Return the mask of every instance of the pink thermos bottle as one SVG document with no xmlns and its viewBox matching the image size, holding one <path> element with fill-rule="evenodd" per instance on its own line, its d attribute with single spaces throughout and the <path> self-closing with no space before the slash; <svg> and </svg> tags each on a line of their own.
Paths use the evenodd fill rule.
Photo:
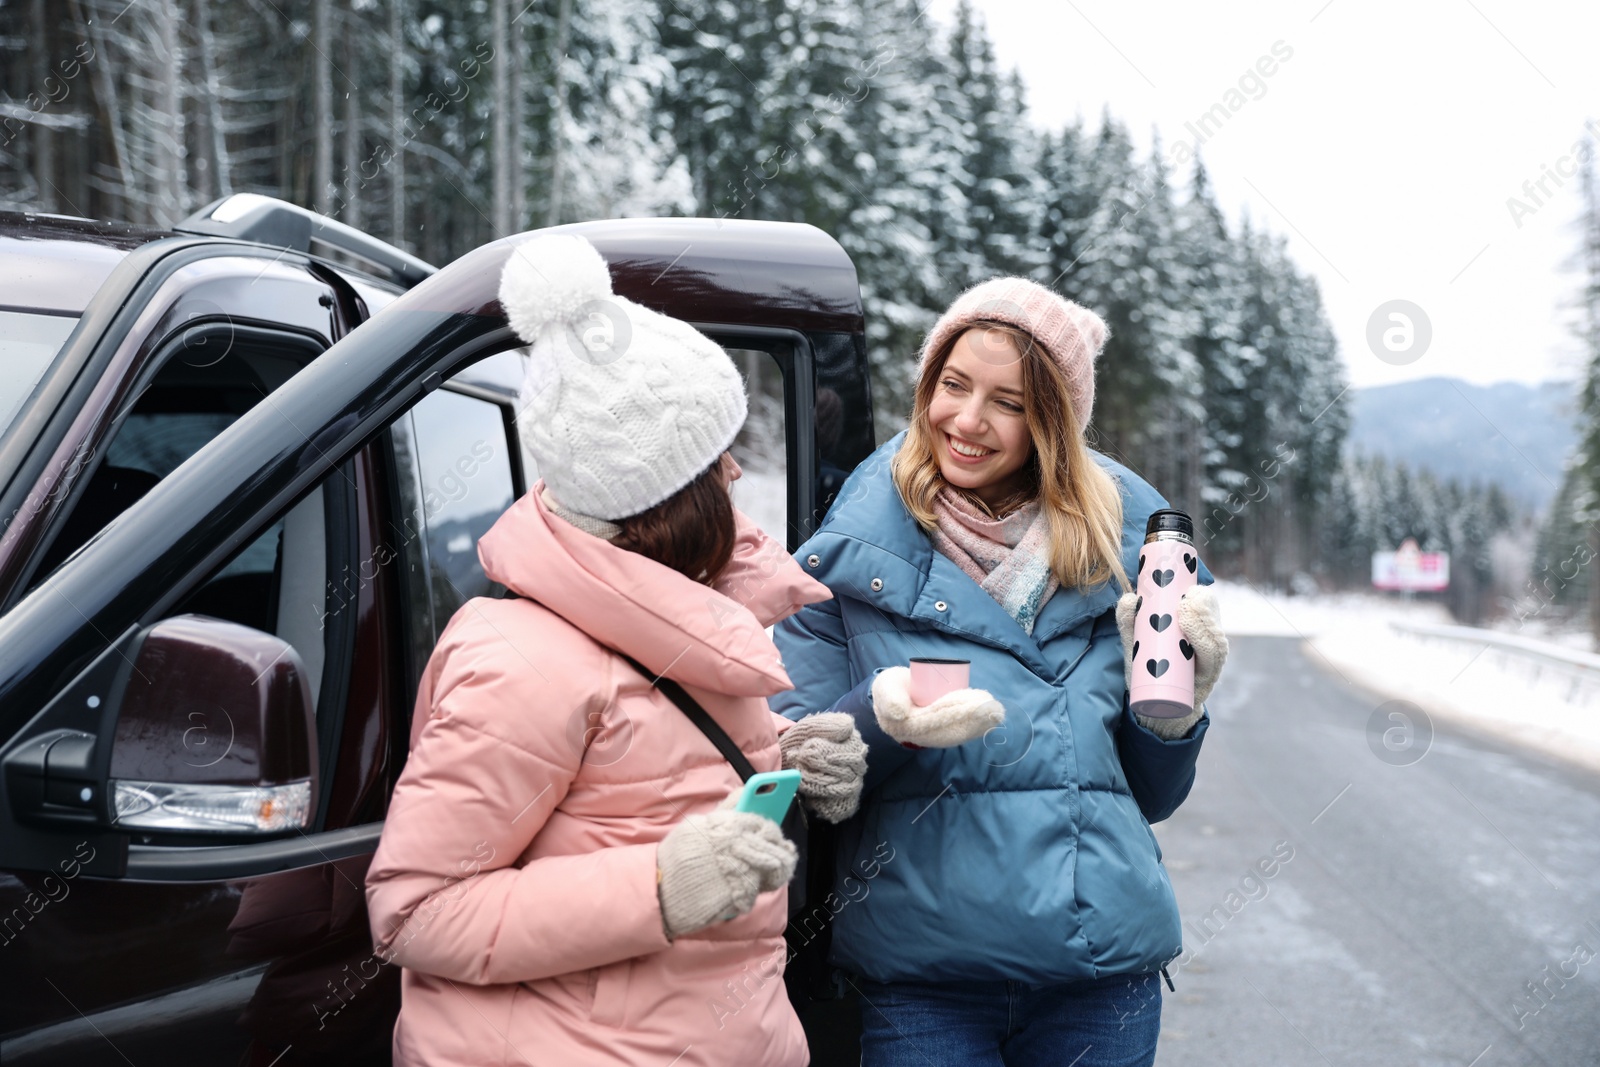
<svg viewBox="0 0 1600 1067">
<path fill-rule="evenodd" d="M 1146 541 L 1140 553 L 1135 591 L 1138 598 L 1134 630 L 1133 659 L 1129 696 L 1131 712 L 1153 718 L 1179 718 L 1193 713 L 1194 677 L 1193 651 L 1177 625 L 1177 609 L 1181 595 L 1196 585 L 1198 561 L 1190 516 L 1173 508 L 1154 511 L 1147 523 Z"/>
</svg>

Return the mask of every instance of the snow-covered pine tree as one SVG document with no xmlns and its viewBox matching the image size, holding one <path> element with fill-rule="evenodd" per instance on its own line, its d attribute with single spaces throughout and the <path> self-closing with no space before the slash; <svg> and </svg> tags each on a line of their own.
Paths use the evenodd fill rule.
<svg viewBox="0 0 1600 1067">
<path fill-rule="evenodd" d="M 916 57 L 917 76 L 927 92 L 929 108 L 925 118 L 923 166 L 929 170 L 929 194 L 922 222 L 932 241 L 931 254 L 941 282 L 930 293 L 930 308 L 936 316 L 964 289 L 987 277 L 987 263 L 981 251 L 982 237 L 975 224 L 969 195 L 974 183 L 969 169 L 973 128 L 972 103 L 950 57 L 954 51 L 965 46 L 954 43 L 961 34 L 976 32 L 969 19 L 964 28 L 958 18 L 947 43 L 935 34 L 928 50 Z"/>
<path fill-rule="evenodd" d="M 351 47 L 345 51 L 341 86 L 343 109 L 339 132 L 341 159 L 335 180 L 338 218 L 360 229 L 363 225 L 362 187 L 356 183 L 365 145 L 366 106 L 363 84 L 365 62 L 359 47 Z M 360 11 L 363 5 L 359 0 L 347 10 L 339 13 L 342 34 L 352 42 L 364 37 Z M 366 0 L 365 7 L 372 7 L 371 0 Z"/>
<path fill-rule="evenodd" d="M 333 112 L 333 79 L 334 21 L 331 0 L 312 0 L 312 31 L 308 39 L 313 77 L 313 108 L 311 122 L 313 153 L 310 201 L 314 209 L 324 214 L 332 213 L 335 197 L 333 162 L 334 121 Z"/>
<path fill-rule="evenodd" d="M 1148 287 L 1148 301 L 1132 325 L 1144 333 L 1159 385 L 1146 418 L 1144 454 L 1140 457 L 1152 479 L 1174 505 L 1192 513 L 1199 509 L 1204 417 L 1204 385 L 1191 342 L 1198 329 L 1193 299 L 1194 282 L 1178 249 L 1176 209 L 1158 130 L 1154 132 L 1150 157 L 1144 165 L 1148 205 L 1133 218 L 1132 227 L 1145 250 L 1138 276 Z"/>
<path fill-rule="evenodd" d="M 407 248 L 406 177 L 404 144 L 405 136 L 405 88 L 411 71 L 410 50 L 407 32 L 407 0 L 385 0 L 386 22 L 384 41 L 387 47 L 387 94 L 385 111 L 387 142 L 379 147 L 371 165 L 374 176 L 387 172 L 389 206 L 387 239 L 402 248 Z M 368 168 L 364 164 L 361 179 L 366 181 Z"/>
<path fill-rule="evenodd" d="M 1561 612 L 1586 611 L 1590 574 L 1595 566 L 1592 562 L 1580 569 L 1572 582 L 1559 582 L 1556 577 L 1562 561 L 1572 557 L 1578 548 L 1588 549 L 1588 529 L 1583 517 L 1593 505 L 1588 476 L 1581 461 L 1581 453 L 1575 450 L 1568 458 L 1559 489 L 1537 530 L 1530 574 L 1524 586 L 1514 591 L 1511 612 L 1513 618 L 1523 621 L 1554 606 Z"/>
<path fill-rule="evenodd" d="M 1034 239 L 1038 229 L 1038 212 L 1042 207 L 1037 170 L 1038 140 L 1028 123 L 1019 81 L 1000 72 L 986 29 L 974 13 L 968 0 L 959 0 L 948 45 L 951 75 L 964 98 L 963 114 L 968 125 L 963 146 L 964 166 L 946 179 L 955 184 L 965 204 L 967 226 L 975 243 L 968 251 L 976 269 L 964 281 L 969 285 L 995 275 L 1038 276 L 1046 267 L 1043 252 Z"/>
<path fill-rule="evenodd" d="M 1137 163 L 1127 130 L 1106 112 L 1091 158 L 1097 199 L 1085 250 L 1075 270 L 1072 297 L 1103 315 L 1112 332 L 1097 368 L 1097 395 L 1092 440 L 1160 484 L 1177 479 L 1178 448 L 1163 420 L 1176 419 L 1182 427 L 1193 424 L 1199 389 L 1194 358 L 1184 347 L 1192 331 L 1185 271 L 1174 242 L 1174 207 L 1163 161 L 1156 155 L 1145 168 Z M 1185 501 L 1192 509 L 1199 501 Z"/>
<path fill-rule="evenodd" d="M 782 103 L 769 98 L 772 88 L 783 83 L 783 72 L 768 69 L 775 56 L 774 10 L 781 6 L 776 0 L 675 0 L 662 10 L 660 37 L 662 52 L 676 76 L 657 85 L 656 101 L 691 174 L 694 203 L 699 214 L 718 217 L 763 218 L 763 188 L 759 181 L 759 154 L 767 131 L 764 111 Z"/>
<path fill-rule="evenodd" d="M 38 38 L 59 54 L 63 32 L 88 41 L 98 55 L 51 135 L 5 146 L 6 197 L 36 204 L 40 177 L 78 167 L 94 182 L 77 210 L 161 222 L 233 188 L 318 204 L 441 263 L 507 229 L 545 221 L 681 211 L 814 222 L 839 238 L 856 262 L 868 310 L 869 352 L 885 432 L 909 409 L 910 365 L 928 325 L 963 287 L 998 273 L 1026 273 L 1107 315 L 1114 338 L 1101 366 L 1098 438 L 1197 514 L 1244 490 L 1281 443 L 1305 458 L 1271 504 L 1252 503 L 1224 532 L 1258 578 L 1267 553 L 1305 540 L 1342 437 L 1343 405 L 1311 418 L 1343 388 L 1316 290 L 1271 240 L 1244 230 L 1231 238 L 1199 171 L 1181 210 L 1168 187 L 1158 138 L 1148 165 L 1137 161 L 1126 133 L 1109 115 L 1094 134 L 1076 125 L 1042 136 L 1029 127 L 1018 77 L 999 70 L 983 22 L 963 3 L 944 32 L 911 0 L 559 0 L 532 8 L 491 0 L 462 5 L 439 0 L 149 0 L 126 11 L 124 0 L 74 0 L 63 9 L 34 0 L 0 7 L 4 40 Z M 0 76 L 12 98 L 39 63 L 31 51 Z M 80 136 L 70 120 L 93 113 Z"/>
<path fill-rule="evenodd" d="M 1238 552 L 1238 528 L 1232 524 L 1228 496 L 1239 493 L 1249 478 L 1265 474 L 1258 464 L 1282 459 L 1282 455 L 1256 456 L 1246 455 L 1242 400 L 1246 385 L 1246 357 L 1240 335 L 1245 291 L 1236 249 L 1202 163 L 1196 159 L 1190 182 L 1189 196 L 1176 212 L 1174 234 L 1178 256 L 1187 271 L 1193 328 L 1187 344 L 1196 361 L 1203 418 L 1189 445 L 1201 466 L 1199 498 L 1194 514 L 1202 549 Z"/>
<path fill-rule="evenodd" d="M 1316 542 L 1316 527 L 1325 517 L 1328 488 L 1339 463 L 1348 429 L 1347 381 L 1332 328 L 1327 319 L 1316 281 L 1286 258 L 1282 261 L 1289 360 L 1271 379 L 1280 399 L 1277 405 L 1285 423 L 1284 438 L 1293 450 L 1294 460 L 1277 479 L 1292 503 L 1291 523 L 1277 558 L 1282 568 L 1290 574 L 1314 569 L 1317 562 L 1310 547 Z M 1268 446 L 1277 450 L 1277 441 Z"/>
<path fill-rule="evenodd" d="M 567 100 L 559 115 L 564 164 L 563 200 L 558 220 L 687 213 L 694 208 L 689 170 L 673 140 L 671 125 L 657 107 L 664 89 L 673 83 L 673 71 L 657 34 L 656 5 L 648 0 L 574 0 L 566 66 Z"/>
<path fill-rule="evenodd" d="M 492 232 L 497 238 L 515 232 L 511 215 L 512 204 L 513 162 L 511 123 L 513 112 L 511 89 L 510 64 L 504 60 L 509 57 L 512 12 L 510 0 L 490 0 L 491 16 L 491 39 L 497 51 L 502 54 L 502 61 L 494 63 L 491 76 L 490 117 L 492 125 L 491 165 L 492 175 Z"/>
<path fill-rule="evenodd" d="M 818 176 L 825 185 L 824 194 L 813 198 L 807 219 L 835 234 L 856 264 L 867 314 L 868 352 L 882 438 L 900 430 L 910 409 L 915 358 L 921 342 L 941 308 L 945 285 L 926 220 L 942 174 L 931 163 L 926 131 L 933 98 L 918 74 L 932 47 L 931 23 L 920 17 L 913 0 L 865 0 L 859 4 L 830 0 L 822 8 L 827 23 L 816 47 L 834 53 L 828 80 L 815 80 L 809 94 L 814 119 L 796 125 L 793 146 L 820 142 L 821 158 L 792 169 L 787 181 L 809 182 Z"/>
<path fill-rule="evenodd" d="M 227 143 L 228 123 L 224 113 L 225 84 L 218 66 L 218 44 L 213 0 L 192 0 L 189 28 L 194 42 L 195 69 L 191 76 L 196 92 L 195 107 L 193 168 L 196 202 L 202 204 L 233 192 L 233 161 Z"/>
<path fill-rule="evenodd" d="M 1576 465 L 1580 474 L 1581 490 L 1573 494 L 1573 518 L 1585 528 L 1590 558 L 1600 557 L 1600 184 L 1592 151 L 1581 163 L 1578 262 L 1582 272 L 1574 327 L 1585 364 L 1579 404 L 1579 441 Z M 1600 648 L 1600 580 L 1587 582 L 1589 626 L 1594 643 Z"/>
<path fill-rule="evenodd" d="M 1092 148 L 1080 122 L 1073 122 L 1058 132 L 1044 134 L 1041 138 L 1037 164 L 1042 185 L 1038 243 L 1044 251 L 1048 278 L 1053 287 L 1072 298 L 1079 290 L 1078 273 L 1084 256 L 1090 249 L 1093 239 L 1091 225 L 1098 198 L 1090 155 Z"/>
<path fill-rule="evenodd" d="M 54 182 L 56 134 L 49 124 L 33 122 L 31 131 L 32 172 L 36 201 L 46 210 L 54 210 L 56 197 Z M 30 72 L 35 94 L 41 92 L 53 75 L 49 43 L 55 37 L 54 20 L 47 10 L 44 0 L 31 0 L 29 7 L 29 23 L 38 37 L 38 46 L 32 49 Z"/>
<path fill-rule="evenodd" d="M 1315 540 L 1316 500 L 1327 488 L 1344 434 L 1340 377 L 1332 334 L 1325 321 L 1316 287 L 1292 264 L 1283 239 L 1254 230 L 1246 218 L 1238 242 L 1246 296 L 1241 308 L 1240 351 L 1244 383 L 1235 411 L 1239 419 L 1242 455 L 1249 457 L 1244 490 L 1259 493 L 1272 500 L 1270 505 L 1251 505 L 1238 516 L 1241 567 L 1250 578 L 1282 584 L 1310 563 L 1309 547 Z M 1280 461 L 1288 469 L 1261 479 L 1274 461 Z M 1314 464 L 1318 474 L 1312 479 L 1301 468 Z"/>
<path fill-rule="evenodd" d="M 119 163 L 116 171 L 102 171 L 95 184 L 119 200 L 129 221 L 166 226 L 186 216 L 192 202 L 186 163 L 186 127 L 183 99 L 186 86 L 182 17 L 175 0 L 156 0 L 130 8 L 119 18 L 111 0 L 82 0 L 85 26 L 91 29 L 107 75 L 96 86 L 108 96 L 101 102 L 109 121 L 117 123 L 112 139 L 119 144 Z"/>
<path fill-rule="evenodd" d="M 1362 520 L 1362 470 L 1347 457 L 1335 471 L 1328 492 L 1328 518 L 1319 526 L 1315 550 L 1321 565 L 1319 579 L 1336 588 L 1365 586 L 1369 575 L 1369 549 Z"/>
<path fill-rule="evenodd" d="M 407 0 L 403 39 L 416 73 L 405 89 L 405 109 L 387 167 L 403 163 L 406 227 L 401 236 L 404 245 L 431 262 L 448 262 L 459 249 L 471 248 L 492 238 L 494 222 L 486 207 L 493 189 L 490 137 L 494 68 L 501 60 L 488 11 L 483 5 L 469 7 L 432 0 Z"/>
</svg>

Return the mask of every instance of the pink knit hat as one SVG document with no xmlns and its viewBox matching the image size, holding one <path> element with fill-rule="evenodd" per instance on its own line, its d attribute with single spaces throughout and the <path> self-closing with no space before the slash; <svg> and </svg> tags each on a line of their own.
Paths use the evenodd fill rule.
<svg viewBox="0 0 1600 1067">
<path fill-rule="evenodd" d="M 1094 364 L 1109 334 L 1107 325 L 1095 312 L 1065 299 L 1040 284 L 1021 277 L 997 277 L 966 290 L 937 321 L 922 346 L 917 371 L 919 379 L 931 354 L 950 342 L 979 319 L 1000 322 L 1021 329 L 1034 338 L 1067 375 L 1070 400 L 1081 428 L 1086 430 L 1091 420 L 1094 397 Z"/>
</svg>

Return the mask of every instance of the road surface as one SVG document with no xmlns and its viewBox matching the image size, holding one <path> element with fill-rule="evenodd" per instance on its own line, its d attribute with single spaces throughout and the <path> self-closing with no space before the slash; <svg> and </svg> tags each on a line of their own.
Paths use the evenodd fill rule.
<svg viewBox="0 0 1600 1067">
<path fill-rule="evenodd" d="M 1195 789 L 1179 813 L 1156 827 L 1185 921 L 1185 951 L 1164 1001 L 1159 1067 L 1401 1064 L 1434 1067 L 1600 1065 L 1600 777 L 1433 720 L 1431 733 L 1412 708 L 1388 706 L 1386 696 L 1355 686 L 1295 638 L 1237 637 L 1211 709 L 1214 720 L 1201 757 Z"/>
</svg>

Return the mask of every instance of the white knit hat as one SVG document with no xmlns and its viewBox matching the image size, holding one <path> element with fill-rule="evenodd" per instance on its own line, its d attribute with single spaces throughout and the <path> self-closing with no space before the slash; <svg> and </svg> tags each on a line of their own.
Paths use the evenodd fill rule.
<svg viewBox="0 0 1600 1067">
<path fill-rule="evenodd" d="M 688 325 L 614 294 L 607 263 L 587 240 L 576 235 L 544 234 L 514 247 L 501 277 L 499 296 L 513 330 L 531 347 L 519 421 L 524 441 L 552 495 L 569 510 L 600 519 L 616 520 L 639 514 L 671 497 L 705 470 L 728 448 L 747 417 L 747 400 L 743 380 L 724 349 Z"/>
</svg>

